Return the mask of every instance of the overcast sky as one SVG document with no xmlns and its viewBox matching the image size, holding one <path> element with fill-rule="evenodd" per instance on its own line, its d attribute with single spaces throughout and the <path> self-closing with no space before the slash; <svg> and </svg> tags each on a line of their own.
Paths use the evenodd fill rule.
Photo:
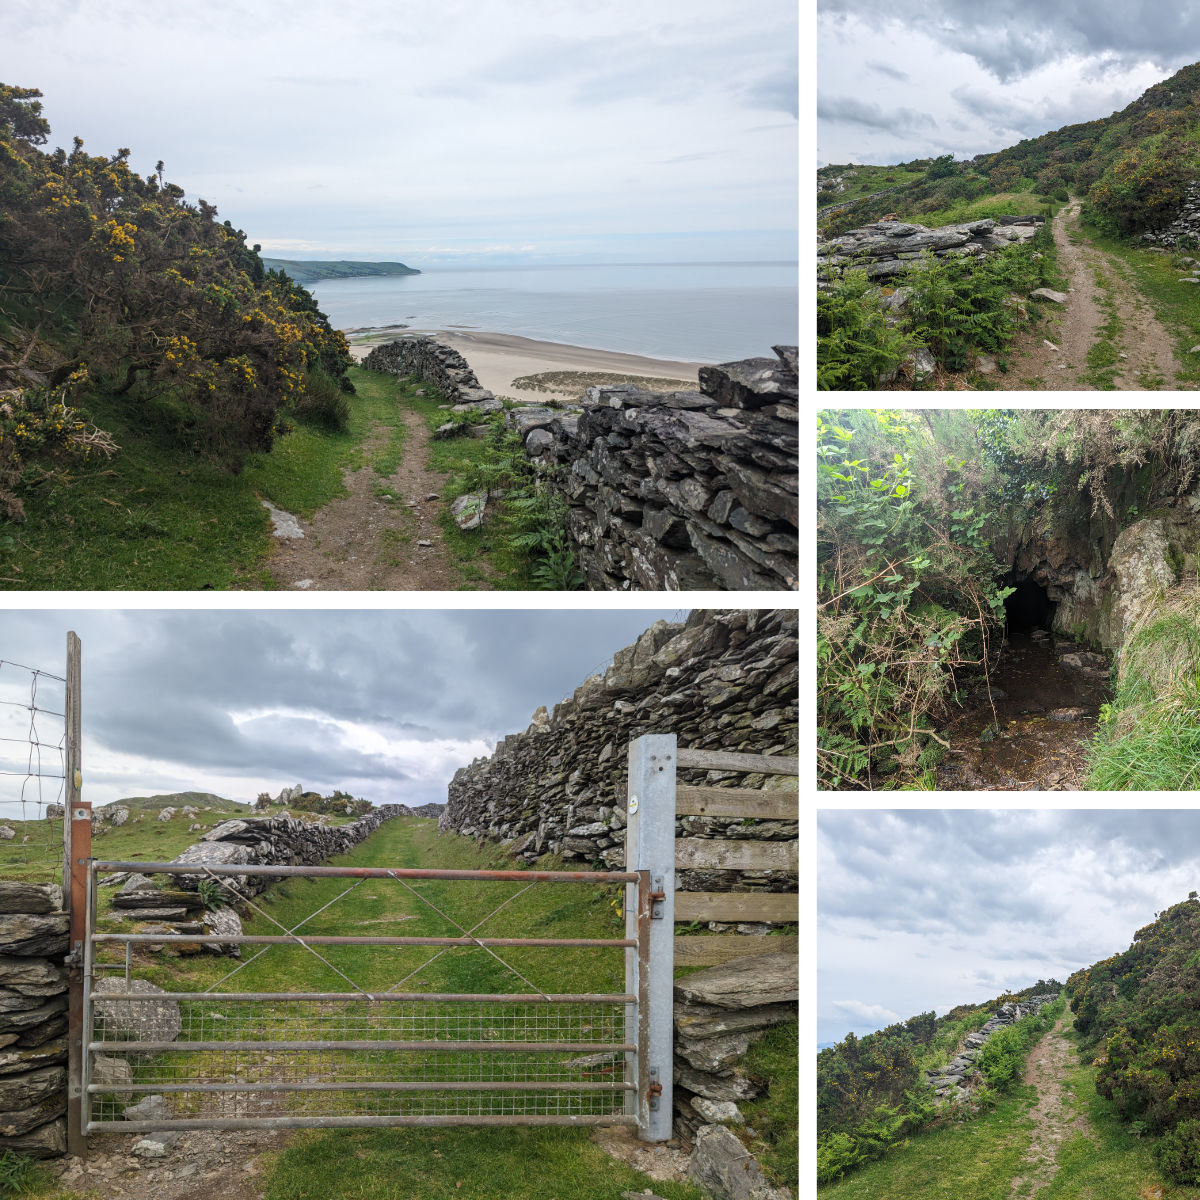
<svg viewBox="0 0 1200 1200">
<path fill-rule="evenodd" d="M 1108 116 L 1181 67 L 1200 59 L 1200 7 L 1148 0 L 922 0 L 819 0 L 818 163 L 891 163 L 950 152 L 961 158 L 994 151 L 1066 125 Z"/>
<path fill-rule="evenodd" d="M 67 630 L 74 629 L 82 640 L 84 798 L 97 806 L 127 796 L 199 790 L 246 802 L 296 783 L 327 795 L 336 786 L 376 803 L 445 803 L 447 783 L 456 769 L 491 751 L 502 736 L 525 729 L 539 704 L 551 708 L 657 619 L 682 620 L 686 610 L 633 611 L 178 611 L 0 612 L 0 700 L 29 703 L 31 676 L 11 662 L 63 676 Z M 63 687 L 42 678 L 36 703 L 47 710 L 37 721 L 46 772 L 58 772 Z M 0 703 L 0 739 L 0 771 L 25 758 L 30 716 L 26 708 Z M 0 817 L 19 817 L 20 775 L 0 775 Z M 57 782 L 47 781 L 45 799 L 57 799 Z"/>
<path fill-rule="evenodd" d="M 152 3 L 141 0 L 5 0 L 0 6 L 0 81 L 42 90 L 55 146 L 81 135 L 92 154 L 129 146 L 138 173 L 151 173 L 158 158 L 192 201 L 203 196 L 270 255 L 399 259 L 412 264 L 547 258 L 665 261 L 793 260 L 796 252 L 798 25 L 794 0 L 544 0 L 252 0 Z"/>
<path fill-rule="evenodd" d="M 941 1014 L 957 1004 L 981 1002 L 1052 977 L 1064 982 L 1071 972 L 1129 947 L 1135 932 L 1200 885 L 1200 824 L 1193 810 L 1145 811 L 910 810 L 822 812 L 818 815 L 818 1043 L 840 1041 L 850 1030 L 860 1035 L 931 1009 Z"/>
</svg>

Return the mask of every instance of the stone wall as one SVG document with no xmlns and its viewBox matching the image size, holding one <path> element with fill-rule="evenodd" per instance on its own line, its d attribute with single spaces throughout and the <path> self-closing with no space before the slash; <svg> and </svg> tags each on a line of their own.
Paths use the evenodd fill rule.
<svg viewBox="0 0 1200 1200">
<path fill-rule="evenodd" d="M 338 826 L 300 820 L 285 814 L 264 818 L 236 818 L 222 822 L 171 861 L 181 863 L 202 863 L 210 865 L 320 865 L 333 856 L 346 853 L 376 831 L 385 821 L 396 817 L 417 815 L 402 803 L 377 807 L 354 822 Z M 236 875 L 229 878 L 239 891 L 253 896 L 271 885 L 269 877 Z M 145 876 L 116 874 L 105 878 L 104 885 L 124 883 L 124 891 L 128 892 L 150 887 L 151 883 Z M 172 876 L 175 885 L 194 891 L 203 875 Z"/>
<path fill-rule="evenodd" d="M 1183 203 L 1180 210 L 1171 223 L 1159 230 L 1147 231 L 1140 235 L 1141 239 L 1155 246 L 1165 247 L 1175 247 L 1181 240 L 1185 240 L 1192 246 L 1200 245 L 1200 181 L 1193 181 L 1188 185 Z M 1192 279 L 1191 282 L 1200 282 L 1200 279 Z M 1196 271 L 1190 273 L 1195 275 Z"/>
<path fill-rule="evenodd" d="M 41 1158 L 66 1153 L 67 1057 L 67 968 L 62 964 L 68 949 L 69 916 L 62 910 L 62 889 L 56 885 L 4 881 L 0 883 L 0 1149 Z"/>
<path fill-rule="evenodd" d="M 537 464 L 557 469 L 550 480 L 569 505 L 568 528 L 586 584 L 592 590 L 794 589 L 798 582 L 798 397 L 797 348 L 779 346 L 776 359 L 759 358 L 700 368 L 699 391 L 653 393 L 628 385 L 588 389 L 579 415 L 521 413 L 517 420 L 527 451 Z"/>
<path fill-rule="evenodd" d="M 981 1050 L 993 1035 L 1024 1017 L 1040 1011 L 1041 1007 L 1058 999 L 1058 993 L 1035 995 L 1019 1003 L 1006 1003 L 978 1030 L 967 1036 L 960 1051 L 950 1063 L 925 1073 L 926 1081 L 941 1102 L 948 1102 L 969 1096 L 969 1081 L 976 1073 L 976 1061 Z"/>
<path fill-rule="evenodd" d="M 799 980 L 799 957 L 791 953 L 757 956 L 736 960 L 689 975 L 674 985 L 675 1062 L 674 1066 L 676 1130 L 692 1140 L 703 1125 L 717 1122 L 742 1123 L 738 1102 L 755 1098 L 762 1089 L 744 1070 L 744 1058 L 751 1044 L 779 1024 L 797 1019 Z"/>
<path fill-rule="evenodd" d="M 869 279 L 885 279 L 922 266 L 932 260 L 960 257 L 978 257 L 1032 237 L 1044 222 L 1044 217 L 1032 216 L 989 218 L 931 229 L 917 224 L 898 221 L 877 221 L 828 240 L 818 238 L 817 259 L 818 285 L 827 284 L 827 274 L 840 278 L 848 268 L 865 269 Z"/>
<path fill-rule="evenodd" d="M 617 868 L 624 864 L 625 790 L 628 742 L 644 733 L 676 733 L 681 747 L 795 756 L 798 742 L 797 680 L 798 616 L 793 610 L 698 610 L 682 625 L 658 621 L 631 646 L 619 651 L 605 674 L 591 677 L 550 713 L 540 708 L 526 731 L 503 738 L 493 754 L 459 770 L 452 779 L 439 828 L 504 844 L 515 854 L 531 860 L 544 853 L 560 853 L 565 859 Z M 789 841 L 798 835 L 798 822 L 686 816 L 677 821 L 678 836 Z M 679 890 L 795 890 L 795 875 L 759 871 L 687 870 L 676 877 Z M 712 772 L 680 772 L 680 779 L 748 787 L 781 786 L 782 778 Z"/>
<path fill-rule="evenodd" d="M 457 351 L 431 337 L 415 334 L 401 336 L 393 342 L 375 347 L 363 361 L 362 366 L 368 369 L 418 377 L 438 388 L 458 411 L 498 411 L 501 405 L 492 392 L 482 387 L 473 371 Z"/>
</svg>

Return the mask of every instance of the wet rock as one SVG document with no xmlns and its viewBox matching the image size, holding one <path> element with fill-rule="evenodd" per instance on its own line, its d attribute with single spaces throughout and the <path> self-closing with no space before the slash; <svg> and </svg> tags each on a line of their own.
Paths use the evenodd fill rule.
<svg viewBox="0 0 1200 1200">
<path fill-rule="evenodd" d="M 1097 709 L 1083 706 L 1070 706 L 1052 709 L 1046 713 L 1046 719 L 1053 721 L 1079 721 L 1095 718 L 1097 714 Z"/>
</svg>

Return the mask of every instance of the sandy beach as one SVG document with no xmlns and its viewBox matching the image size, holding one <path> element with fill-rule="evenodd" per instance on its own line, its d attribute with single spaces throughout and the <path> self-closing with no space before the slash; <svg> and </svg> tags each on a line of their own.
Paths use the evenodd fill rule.
<svg viewBox="0 0 1200 1200">
<path fill-rule="evenodd" d="M 348 335 L 352 354 L 360 361 L 375 345 L 392 340 L 401 333 L 425 333 L 435 335 L 463 355 L 483 386 L 497 395 L 521 400 L 574 399 L 582 388 L 563 387 L 552 390 L 536 390 L 513 387 L 513 379 L 548 372 L 602 372 L 679 381 L 694 387 L 701 364 L 572 346 L 498 333 L 450 330 L 415 330 L 369 331 Z"/>
</svg>

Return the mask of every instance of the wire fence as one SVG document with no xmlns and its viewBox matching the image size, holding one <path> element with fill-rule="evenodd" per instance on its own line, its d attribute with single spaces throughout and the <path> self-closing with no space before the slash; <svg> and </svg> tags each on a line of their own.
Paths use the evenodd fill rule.
<svg viewBox="0 0 1200 1200">
<path fill-rule="evenodd" d="M 66 794 L 66 705 L 67 681 L 63 676 L 6 659 L 0 659 L 0 876 L 28 875 L 30 868 L 60 867 L 63 859 L 63 816 Z"/>
</svg>

